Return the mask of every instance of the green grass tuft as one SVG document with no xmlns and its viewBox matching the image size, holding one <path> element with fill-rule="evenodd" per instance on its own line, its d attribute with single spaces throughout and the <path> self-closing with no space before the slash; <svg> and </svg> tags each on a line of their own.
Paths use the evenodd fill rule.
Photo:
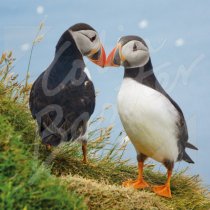
<svg viewBox="0 0 210 210">
<path fill-rule="evenodd" d="M 21 135 L 15 133 L 13 128 L 8 121 L 4 116 L 0 116 L 0 136 L 1 142 L 0 146 L 1 150 L 0 155 L 0 196 L 0 209 L 23 209 L 27 207 L 30 209 L 44 209 L 48 208 L 59 209 L 86 209 L 85 205 L 81 197 L 80 197 L 74 193 L 68 193 L 66 187 L 60 184 L 60 180 L 50 174 L 48 170 L 44 167 L 37 161 L 32 158 L 30 153 L 23 144 Z"/>
</svg>

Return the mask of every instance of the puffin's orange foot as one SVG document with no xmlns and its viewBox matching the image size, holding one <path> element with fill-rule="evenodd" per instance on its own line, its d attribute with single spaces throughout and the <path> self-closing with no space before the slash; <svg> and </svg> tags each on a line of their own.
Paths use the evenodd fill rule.
<svg viewBox="0 0 210 210">
<path fill-rule="evenodd" d="M 148 183 L 146 181 L 142 180 L 129 180 L 124 182 L 121 184 L 125 187 L 132 187 L 136 189 L 143 189 L 149 187 Z"/>
<path fill-rule="evenodd" d="M 158 195 L 165 197 L 170 198 L 172 197 L 170 187 L 169 185 L 164 185 L 160 186 L 155 186 L 153 187 L 153 191 Z"/>
</svg>

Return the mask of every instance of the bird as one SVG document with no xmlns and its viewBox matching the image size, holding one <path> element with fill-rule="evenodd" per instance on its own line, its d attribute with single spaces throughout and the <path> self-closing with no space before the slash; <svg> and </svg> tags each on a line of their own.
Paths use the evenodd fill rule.
<svg viewBox="0 0 210 210">
<path fill-rule="evenodd" d="M 124 67 L 124 75 L 117 99 L 117 106 L 119 115 L 123 126 L 137 153 L 138 169 L 138 176 L 137 180 L 130 180 L 123 182 L 123 186 L 128 187 L 133 187 L 139 189 L 149 187 L 149 184 L 143 179 L 143 173 L 144 161 L 149 157 L 163 164 L 167 170 L 167 179 L 165 184 L 160 186 L 153 186 L 153 191 L 157 194 L 164 197 L 171 198 L 172 196 L 170 186 L 170 182 L 175 162 L 183 160 L 189 163 L 195 163 L 186 152 L 186 148 L 197 150 L 197 147 L 188 142 L 188 132 L 186 123 L 183 112 L 176 102 L 173 100 L 163 88 L 157 79 L 154 73 L 149 51 L 149 49 L 146 43 L 141 37 L 133 35 L 129 35 L 121 37 L 116 46 L 111 52 L 107 58 L 105 66 L 117 67 L 122 66 Z"/>
<path fill-rule="evenodd" d="M 43 144 L 50 148 L 58 145 L 63 142 L 71 142 L 78 140 L 82 142 L 83 162 L 87 163 L 87 130 L 88 122 L 95 109 L 95 90 L 84 61 L 83 56 L 85 56 L 94 63 L 103 68 L 106 60 L 106 55 L 98 33 L 93 27 L 85 23 L 77 23 L 66 30 L 61 36 L 56 46 L 55 51 L 54 59 L 48 67 L 35 81 L 32 86 L 29 98 L 29 106 L 33 117 L 37 122 L 40 136 Z"/>
</svg>

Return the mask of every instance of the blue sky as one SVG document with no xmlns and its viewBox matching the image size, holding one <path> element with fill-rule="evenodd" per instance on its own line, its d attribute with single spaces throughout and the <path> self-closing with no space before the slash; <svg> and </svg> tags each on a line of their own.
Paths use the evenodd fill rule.
<svg viewBox="0 0 210 210">
<path fill-rule="evenodd" d="M 190 141 L 198 147 L 199 151 L 188 151 L 196 165 L 190 165 L 189 173 L 194 174 L 199 174 L 206 184 L 210 185 L 210 170 L 209 166 L 210 152 L 210 51 L 209 43 L 210 24 L 210 2 L 206 1 L 187 0 L 180 2 L 174 0 L 168 1 L 159 0 L 159 1 L 134 0 L 126 1 L 98 1 L 78 0 L 73 2 L 65 0 L 60 1 L 40 0 L 32 1 L 26 0 L 14 1 L 16 0 L 1 1 L 0 12 L 0 53 L 6 50 L 13 50 L 16 59 L 15 68 L 15 72 L 20 75 L 20 79 L 24 78 L 26 72 L 30 48 L 33 39 L 37 31 L 39 23 L 44 20 L 45 26 L 43 30 L 44 38 L 40 44 L 36 46 L 34 51 L 30 70 L 31 76 L 31 81 L 34 81 L 41 72 L 49 65 L 53 58 L 54 54 L 55 46 L 61 34 L 72 25 L 79 22 L 85 22 L 91 25 L 99 32 L 107 53 L 114 47 L 118 39 L 123 35 L 138 35 L 145 39 L 150 48 L 152 62 L 157 78 L 172 97 L 180 106 L 184 113 L 188 126 Z M 115 128 L 113 133 L 113 137 L 117 136 L 122 129 L 117 113 L 116 106 L 116 99 L 123 75 L 123 68 L 111 68 L 101 69 L 93 64 L 86 60 L 87 67 L 90 71 L 95 87 L 99 92 L 96 109 L 93 117 L 100 115 L 105 115 L 106 119 L 103 125 L 114 124 Z M 131 158 L 135 161 L 135 152 L 131 144 L 126 156 Z M 185 163 L 176 163 L 178 170 L 189 165 Z M 103 111 L 107 105 L 113 105 L 109 110 Z"/>
</svg>

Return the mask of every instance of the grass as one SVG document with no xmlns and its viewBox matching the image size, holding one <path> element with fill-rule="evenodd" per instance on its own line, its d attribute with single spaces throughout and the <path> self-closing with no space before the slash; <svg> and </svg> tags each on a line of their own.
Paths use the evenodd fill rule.
<svg viewBox="0 0 210 210">
<path fill-rule="evenodd" d="M 202 186 L 199 176 L 188 176 L 183 172 L 173 174 L 171 185 L 173 195 L 173 199 L 167 199 L 156 196 L 150 189 L 141 191 L 121 187 L 122 181 L 136 178 L 137 174 L 137 167 L 128 164 L 128 161 L 122 159 L 123 155 L 126 150 L 126 143 L 120 144 L 118 139 L 123 137 L 121 133 L 117 138 L 114 145 L 111 142 L 111 132 L 114 128 L 112 126 L 91 130 L 89 134 L 90 143 L 88 145 L 89 152 L 88 154 L 89 164 L 82 164 L 81 145 L 77 143 L 70 144 L 65 144 L 53 149 L 50 153 L 41 143 L 36 131 L 36 125 L 28 109 L 28 96 L 31 86 L 28 82 L 23 85 L 17 82 L 17 76 L 11 74 L 13 67 L 13 62 L 12 53 L 3 54 L 0 63 L 0 171 L 0 209 L 106 209 L 147 209 L 152 210 L 163 209 L 175 209 L 210 210 L 210 204 L 209 191 Z M 165 175 L 154 171 L 153 166 L 147 165 L 145 168 L 145 178 L 151 185 L 165 183 Z M 92 124 L 97 123 L 100 118 L 93 120 Z"/>
<path fill-rule="evenodd" d="M 210 210 L 210 201 L 207 197 L 209 193 L 206 189 L 202 187 L 199 176 L 189 176 L 185 175 L 185 170 L 178 173 L 174 173 L 171 182 L 171 187 L 173 195 L 173 199 L 167 199 L 156 196 L 151 189 L 140 191 L 133 190 L 121 187 L 122 182 L 128 179 L 135 179 L 137 176 L 137 167 L 132 165 L 127 165 L 125 161 L 113 159 L 114 153 L 120 154 L 118 148 L 113 152 L 112 156 L 105 156 L 89 158 L 89 164 L 86 165 L 81 162 L 81 155 L 74 156 L 74 151 L 80 151 L 77 144 L 70 145 L 64 145 L 54 150 L 51 156 L 52 158 L 50 164 L 52 165 L 51 172 L 59 177 L 62 177 L 63 181 L 69 183 L 69 189 L 75 189 L 79 194 L 84 195 L 88 200 L 88 204 L 93 209 L 98 207 L 97 205 L 93 208 L 94 204 L 100 203 L 104 205 L 103 209 L 108 209 L 108 205 L 115 206 L 113 209 L 147 209 L 155 207 L 158 209 L 187 209 L 203 209 Z M 152 185 L 163 184 L 166 178 L 164 174 L 154 171 L 153 166 L 149 165 L 145 167 L 144 175 L 146 180 Z M 122 194 L 122 199 L 117 198 Z M 95 196 L 98 192 L 99 196 Z M 95 144 L 94 139 L 92 144 Z M 101 144 L 98 141 L 97 144 Z M 77 184 L 80 187 L 76 187 Z M 118 200 L 120 204 L 116 202 Z"/>
<path fill-rule="evenodd" d="M 48 170 L 41 165 L 38 161 L 33 160 L 29 151 L 25 147 L 21 139 L 22 138 L 20 134 L 17 134 L 12 126 L 4 116 L 0 116 L 0 137 L 1 141 L 0 166 L 0 209 L 44 209 L 48 208 L 59 209 L 87 209 L 85 204 L 82 198 L 74 193 L 75 192 L 69 193 L 66 187 L 55 177 L 50 174 Z"/>
<path fill-rule="evenodd" d="M 81 177 L 73 176 L 68 176 L 63 178 L 64 179 L 64 183 L 68 183 L 68 189 L 73 191 L 76 187 L 76 192 L 85 196 L 86 202 L 90 209 L 137 209 L 152 210 L 159 209 L 164 210 L 168 209 L 164 203 L 160 202 L 159 198 L 150 193 L 143 191 L 139 192 L 133 189 L 128 189 L 120 187 L 117 185 L 112 185 L 108 184 L 104 181 L 105 182 L 99 182 L 93 179 L 81 179 Z"/>
</svg>

